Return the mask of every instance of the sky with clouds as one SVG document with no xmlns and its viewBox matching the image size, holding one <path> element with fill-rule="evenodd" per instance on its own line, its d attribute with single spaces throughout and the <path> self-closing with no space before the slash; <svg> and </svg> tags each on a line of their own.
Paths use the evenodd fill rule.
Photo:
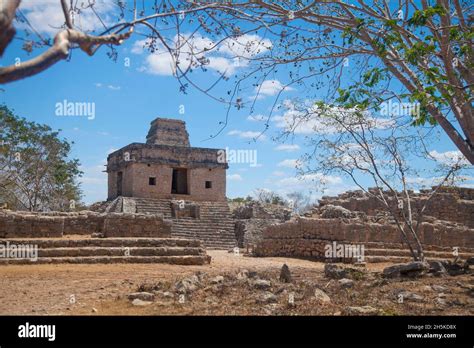
<svg viewBox="0 0 474 348">
<path fill-rule="evenodd" d="M 229 113 L 226 127 L 217 135 L 226 119 L 227 107 L 192 87 L 188 88 L 185 94 L 180 92 L 180 85 L 173 75 L 174 59 L 157 43 L 152 53 L 148 48 L 153 44 L 140 35 L 135 35 L 118 49 L 118 59 L 114 63 L 107 55 L 107 50 L 101 49 L 93 58 L 75 49 L 68 61 L 62 61 L 39 75 L 6 85 L 0 93 L 0 103 L 4 103 L 20 116 L 61 130 L 61 135 L 74 143 L 72 156 L 79 159 L 84 174 L 81 180 L 85 203 L 90 203 L 106 199 L 107 178 L 104 172 L 107 154 L 133 142 L 144 142 L 151 121 L 157 117 L 179 118 L 186 122 L 192 146 L 251 151 L 256 154 L 256 163 L 229 163 L 227 193 L 229 197 L 245 196 L 259 188 L 269 189 L 283 194 L 295 191 L 315 192 L 315 197 L 325 194 L 336 194 L 355 187 L 350 181 L 341 177 L 314 173 L 299 178 L 295 168 L 299 159 L 308 149 L 305 145 L 305 139 L 314 135 L 315 130 L 325 126 L 315 121 L 301 125 L 295 129 L 296 137 L 284 143 L 273 140 L 287 125 L 297 111 L 292 106 L 291 98 L 300 97 L 298 87 L 284 87 L 288 80 L 285 70 L 267 76 L 258 86 L 248 85 L 240 91 L 243 102 L 256 104 L 251 114 L 249 108 L 233 109 Z M 200 86 L 209 86 L 223 73 L 228 79 L 221 88 L 223 95 L 233 84 L 232 76 L 248 68 L 248 57 L 258 56 L 272 47 L 272 41 L 257 34 L 246 34 L 236 38 L 224 40 L 215 48 L 215 42 L 204 35 L 195 37 L 183 46 L 178 59 L 182 68 L 193 64 L 193 59 L 206 59 L 207 72 L 193 71 L 193 81 Z M 43 36 L 54 35 L 64 21 L 58 0 L 23 0 L 21 9 L 28 22 Z M 93 102 L 95 109 L 94 118 L 55 115 L 56 104 L 66 102 Z M 7 65 L 18 60 L 24 61 L 32 57 L 21 49 L 22 41 L 16 40 L 8 49 L 0 64 Z M 447 161 L 458 154 L 443 134 L 432 156 Z M 76 25 L 85 30 L 101 29 L 101 24 L 90 11 L 84 11 L 75 21 Z M 116 10 L 108 1 L 98 1 L 97 9 L 105 23 L 112 21 L 111 14 Z M 275 98 L 281 91 L 280 104 L 286 107 L 273 114 L 267 131 L 264 125 L 275 102 Z M 173 36 L 169 40 L 177 45 L 187 34 L 182 37 Z M 325 182 L 325 192 L 319 192 L 316 182 Z M 17 23 L 18 28 L 28 27 L 26 23 Z M 420 182 L 428 178 L 413 178 Z"/>
</svg>

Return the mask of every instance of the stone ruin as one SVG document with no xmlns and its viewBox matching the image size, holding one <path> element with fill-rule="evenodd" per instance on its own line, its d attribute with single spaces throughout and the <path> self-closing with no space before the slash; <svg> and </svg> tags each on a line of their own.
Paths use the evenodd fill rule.
<svg viewBox="0 0 474 348">
<path fill-rule="evenodd" d="M 226 249 L 235 247 L 234 225 L 226 199 L 226 163 L 224 150 L 190 147 L 189 138 L 184 122 L 180 120 L 157 118 L 151 124 L 146 143 L 132 143 L 109 155 L 107 160 L 108 186 L 108 202 L 94 204 L 91 208 L 95 211 L 35 213 L 0 210 L 0 237 L 4 243 L 35 243 L 40 246 L 40 262 L 101 263 L 114 262 L 163 262 L 183 264 L 202 264 L 211 262 L 203 247 Z M 0 259 L 0 263 L 21 263 L 29 261 Z M 36 238 L 51 238 L 48 242 Z M 83 238 L 66 238 L 75 235 Z"/>
<path fill-rule="evenodd" d="M 254 202 L 238 205 L 232 204 L 232 214 L 226 199 L 225 175 L 228 163 L 219 160 L 219 149 L 190 148 L 189 137 L 183 121 L 157 118 L 151 124 L 146 143 L 133 143 L 109 155 L 107 166 L 109 181 L 109 201 L 92 205 L 90 211 L 64 213 L 56 212 L 42 213 L 16 212 L 0 208 L 0 237 L 5 242 L 25 243 L 33 241 L 41 246 L 40 257 L 41 262 L 91 263 L 96 262 L 163 262 L 185 264 L 202 264 L 210 262 L 203 247 L 228 250 L 236 246 L 250 248 L 255 256 L 280 256 L 327 260 L 326 249 L 331 242 L 365 247 L 365 260 L 370 262 L 401 261 L 411 258 L 391 216 L 385 212 L 378 201 L 360 191 L 350 191 L 335 197 L 323 197 L 313 210 L 301 217 L 282 206 L 264 205 Z M 428 258 L 451 258 L 455 247 L 460 258 L 474 255 L 474 189 L 450 187 L 440 189 L 435 198 L 430 201 L 419 234 Z M 429 191 L 411 194 L 414 214 L 427 198 Z M 337 260 L 352 262 L 354 258 L 345 256 Z M 19 261 L 1 259 L 0 264 Z M 395 199 L 390 199 L 391 204 L 399 204 Z M 69 236 L 83 236 L 78 239 Z"/>
<path fill-rule="evenodd" d="M 424 214 L 425 219 L 446 221 L 474 228 L 474 189 L 458 187 L 441 187 L 433 198 L 428 202 L 426 210 Z M 373 197 L 368 195 L 360 190 L 355 191 L 349 191 L 334 197 L 322 197 L 319 206 L 313 210 L 313 215 L 318 215 L 318 211 L 326 205 L 332 205 L 342 207 L 350 211 L 355 212 L 363 213 L 369 216 L 380 216 L 385 214 L 384 210 L 380 202 Z M 418 193 L 409 192 L 412 199 L 413 211 L 416 215 L 417 211 L 426 200 L 432 190 L 422 190 Z M 399 203 L 393 198 L 389 201 L 394 207 Z M 368 190 L 375 191 L 377 190 L 374 188 Z M 406 207 L 406 200 L 404 204 Z"/>
<path fill-rule="evenodd" d="M 151 122 L 146 143 L 134 143 L 114 152 L 108 156 L 107 165 L 109 203 L 96 207 L 101 211 L 138 214 L 158 214 L 171 223 L 171 236 L 178 238 L 199 239 L 206 248 L 227 249 L 235 247 L 234 223 L 227 204 L 226 191 L 226 172 L 228 165 L 225 159 L 225 150 L 191 147 L 184 120 L 157 118 Z"/>
<path fill-rule="evenodd" d="M 90 211 L 68 212 L 45 212 L 41 213 L 29 212 L 15 212 L 7 210 L 0 210 L 0 238 L 61 238 L 67 236 L 74 235 L 95 236 L 104 238 L 109 237 L 140 237 L 171 238 L 171 223 L 164 219 L 162 215 L 118 213 L 99 213 Z"/>
<path fill-rule="evenodd" d="M 108 200 L 112 200 L 120 196 L 126 197 L 199 201 L 226 201 L 226 170 L 229 166 L 225 160 L 225 150 L 191 147 L 184 121 L 172 119 L 156 118 L 151 124 L 146 143 L 132 143 L 110 154 L 107 159 L 108 189 Z"/>
<path fill-rule="evenodd" d="M 14 212 L 7 210 L 0 210 L 0 244 L 8 249 L 35 246 L 38 250 L 38 258 L 34 261 L 27 258 L 0 258 L 0 264 L 84 263 L 165 263 L 187 265 L 202 265 L 210 262 L 210 258 L 199 240 L 173 238 L 171 234 L 171 223 L 165 220 L 162 215 L 142 214 L 116 213 L 112 212 L 100 213 L 90 211 L 70 212 L 49 212 L 43 213 L 21 212 Z"/>
<path fill-rule="evenodd" d="M 268 204 L 264 204 L 254 201 L 237 204 L 232 202 L 231 205 L 232 216 L 235 221 L 235 237 L 237 241 L 237 245 L 242 248 L 253 249 L 262 238 L 263 231 L 270 225 L 282 223 L 291 219 L 293 214 L 291 210 L 281 205 Z"/>
<path fill-rule="evenodd" d="M 371 262 L 404 261 L 409 260 L 411 256 L 392 217 L 385 211 L 376 199 L 359 191 L 345 192 L 337 197 L 323 197 L 318 206 L 304 216 L 281 224 L 271 225 L 264 230 L 254 251 L 256 256 L 282 256 L 324 260 L 328 259 L 326 253 L 328 246 L 334 243 L 353 246 L 364 246 L 365 261 Z M 456 256 L 466 259 L 474 254 L 474 189 L 450 187 L 442 188 L 429 203 L 419 233 L 419 237 L 424 247 L 427 258 L 435 259 L 452 258 Z M 413 195 L 413 209 L 416 219 L 416 211 L 427 198 L 429 191 L 423 191 Z M 337 260 L 350 262 L 357 261 L 350 255 Z M 396 200 L 392 199 L 390 204 L 398 204 Z"/>
</svg>

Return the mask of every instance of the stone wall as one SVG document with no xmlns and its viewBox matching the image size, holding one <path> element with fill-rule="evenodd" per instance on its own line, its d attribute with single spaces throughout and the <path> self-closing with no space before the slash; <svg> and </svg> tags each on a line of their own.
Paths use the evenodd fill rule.
<svg viewBox="0 0 474 348">
<path fill-rule="evenodd" d="M 334 218 L 330 219 L 314 218 L 300 218 L 282 224 L 272 225 L 266 228 L 254 252 L 258 256 L 276 256 L 299 257 L 319 259 L 324 259 L 324 249 L 327 244 L 335 241 L 344 244 L 362 244 L 375 242 L 389 244 L 398 244 L 403 249 L 400 233 L 395 225 L 382 224 L 361 220 L 357 218 L 351 219 Z M 422 225 L 419 237 L 425 248 L 436 247 L 458 247 L 461 251 L 466 248 L 470 249 L 474 248 L 474 230 L 467 227 L 438 221 L 433 223 L 427 222 Z"/>
<path fill-rule="evenodd" d="M 433 217 L 440 220 L 457 222 L 470 227 L 474 229 L 474 189 L 454 187 L 442 187 L 438 192 L 428 203 L 426 210 L 424 215 Z M 368 215 L 376 215 L 378 211 L 384 210 L 380 202 L 372 196 L 369 196 L 362 191 L 348 191 L 336 197 L 324 197 L 320 200 L 320 204 L 319 208 L 329 204 L 337 206 L 341 206 L 351 211 L 357 211 L 362 212 Z M 413 200 L 414 212 L 426 202 L 430 190 L 423 190 L 417 194 L 412 194 Z M 396 200 L 391 200 L 393 205 L 397 204 Z"/>
<path fill-rule="evenodd" d="M 88 212 L 74 213 L 60 213 L 64 221 L 63 235 L 89 235 L 93 233 L 102 233 L 103 229 L 104 220 L 107 215 L 94 213 L 87 211 Z"/>
<path fill-rule="evenodd" d="M 123 196 L 158 199 L 168 199 L 206 201 L 225 201 L 226 183 L 226 170 L 223 168 L 188 168 L 187 178 L 188 184 L 188 194 L 179 194 L 171 193 L 172 182 L 173 166 L 169 165 L 137 163 L 131 163 L 122 171 L 124 180 L 122 186 L 122 192 Z M 117 172 L 109 173 L 109 199 L 116 190 Z M 149 178 L 154 177 L 157 183 L 154 185 L 149 185 Z M 206 181 L 211 181 L 211 188 L 206 188 Z"/>
<path fill-rule="evenodd" d="M 237 220 L 235 224 L 235 236 L 239 247 L 253 247 L 259 243 L 262 239 L 263 231 L 269 226 L 273 224 L 277 224 L 283 222 L 276 219 L 259 219 L 253 218 L 251 219 L 241 220 Z"/>
<path fill-rule="evenodd" d="M 29 237 L 62 237 L 64 228 L 64 217 L 44 216 L 40 216 L 35 214 L 12 212 L 5 210 L 0 210 L 0 238 Z"/>
<path fill-rule="evenodd" d="M 268 226 L 286 221 L 290 219 L 292 215 L 292 211 L 283 206 L 268 204 L 263 205 L 257 202 L 250 202 L 243 204 L 231 204 L 232 215 L 236 222 L 235 225 L 235 234 L 239 247 L 243 247 L 254 246 L 262 240 L 262 233 Z"/>
<path fill-rule="evenodd" d="M 88 211 L 83 211 L 75 213 L 65 213 L 59 212 L 43 213 L 15 212 L 7 210 L 0 210 L 0 238 L 22 238 L 61 237 L 65 235 L 85 235 L 98 234 L 108 237 L 171 237 L 171 222 L 164 220 L 162 215 L 144 214 L 110 213 L 99 213 Z"/>
<path fill-rule="evenodd" d="M 162 238 L 171 237 L 171 221 L 165 221 L 161 215 L 138 214 L 118 213 L 109 213 L 104 220 L 104 228 L 103 233 L 104 237 L 147 237 Z"/>
<path fill-rule="evenodd" d="M 122 196 L 149 198 L 169 198 L 211 201 L 226 201 L 226 175 L 227 163 L 218 163 L 219 150 L 202 148 L 141 144 L 134 143 L 109 155 L 107 168 L 108 174 L 108 199 L 113 199 L 117 197 L 118 172 L 122 172 Z M 187 175 L 188 195 L 171 194 L 173 169 L 187 169 Z M 149 185 L 149 178 L 155 178 L 156 185 Z M 212 187 L 206 188 L 206 181 L 212 181 Z M 125 152 L 129 155 L 129 160 L 125 160 Z"/>
<path fill-rule="evenodd" d="M 150 144 L 164 145 L 177 146 L 190 146 L 189 135 L 187 131 L 186 132 L 185 122 L 181 120 L 175 119 L 157 118 L 150 123 L 150 127 L 149 131 L 147 135 L 147 143 Z"/>
</svg>

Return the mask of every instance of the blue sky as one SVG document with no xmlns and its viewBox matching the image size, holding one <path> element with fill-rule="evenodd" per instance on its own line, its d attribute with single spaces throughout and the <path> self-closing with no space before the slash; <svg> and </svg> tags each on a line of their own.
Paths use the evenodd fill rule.
<svg viewBox="0 0 474 348">
<path fill-rule="evenodd" d="M 227 192 L 228 197 L 244 196 L 259 188 L 265 188 L 282 193 L 301 191 L 307 193 L 315 187 L 311 182 L 297 179 L 294 161 L 305 153 L 304 134 L 300 134 L 294 141 L 283 146 L 271 139 L 282 129 L 273 121 L 269 130 L 256 141 L 252 139 L 264 129 L 264 125 L 249 118 L 249 108 L 231 110 L 227 127 L 219 136 L 209 139 L 210 135 L 216 133 L 220 128 L 219 122 L 225 119 L 227 107 L 191 87 L 184 94 L 179 92 L 179 84 L 171 74 L 167 58 L 141 50 L 143 37 L 138 35 L 133 37 L 117 49 L 119 54 L 117 62 L 113 62 L 107 57 L 105 49 L 101 49 L 94 57 L 89 57 L 78 50 L 74 50 L 70 60 L 60 62 L 41 74 L 3 86 L 4 91 L 0 93 L 0 103 L 4 103 L 11 108 L 20 116 L 62 130 L 61 135 L 74 143 L 72 156 L 80 160 L 84 174 L 81 180 L 85 203 L 106 199 L 107 183 L 104 171 L 107 154 L 132 142 L 144 142 L 151 121 L 157 117 L 179 118 L 186 122 L 192 146 L 203 147 L 257 150 L 258 165 L 240 164 L 229 164 Z M 25 1 L 23 10 L 30 22 L 44 35 L 52 35 L 58 30 L 49 26 L 62 19 L 57 14 L 59 1 L 38 1 Z M 246 68 L 245 63 L 232 61 L 228 53 L 224 50 L 214 55 L 207 72 L 193 72 L 193 80 L 203 86 L 209 86 L 223 68 L 238 72 Z M 287 71 L 283 70 L 266 78 L 253 115 L 268 115 L 280 86 L 287 82 Z M 72 102 L 86 102 L 95 104 L 95 118 L 59 116 L 55 114 L 56 104 L 65 100 Z M 14 63 L 16 59 L 25 60 L 30 58 L 21 48 L 21 41 L 15 40 L 0 62 L 4 66 Z M 351 182 L 337 177 L 329 177 L 326 194 L 335 194 L 354 187 Z M 443 134 L 436 148 L 441 152 L 455 150 Z M 301 91 L 294 87 L 282 93 L 282 100 L 301 96 Z M 240 94 L 245 101 L 250 101 L 255 94 L 255 87 L 247 86 Z M 218 88 L 223 96 L 233 83 L 232 79 Z M 85 17 L 81 24 L 95 28 L 93 21 Z M 262 39 L 262 45 L 271 43 L 271 39 Z M 277 112 L 275 122 L 283 114 Z"/>
</svg>

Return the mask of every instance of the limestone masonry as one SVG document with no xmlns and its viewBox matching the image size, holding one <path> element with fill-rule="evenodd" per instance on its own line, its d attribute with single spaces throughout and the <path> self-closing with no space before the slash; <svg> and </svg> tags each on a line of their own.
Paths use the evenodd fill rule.
<svg viewBox="0 0 474 348">
<path fill-rule="evenodd" d="M 108 205 L 102 209 L 109 212 L 140 214 L 158 214 L 171 223 L 171 236 L 178 238 L 198 239 L 207 247 L 222 249 L 235 247 L 234 225 L 226 199 L 226 171 L 229 164 L 218 160 L 225 157 L 225 150 L 190 147 L 189 136 L 183 121 L 174 119 L 158 118 L 151 123 L 145 144 L 133 143 L 109 155 L 107 164 L 108 182 Z"/>
<path fill-rule="evenodd" d="M 409 252 L 403 243 L 395 222 L 375 198 L 361 191 L 350 191 L 335 197 L 323 197 L 317 205 L 302 218 L 286 207 L 277 205 L 263 205 L 253 201 L 233 206 L 232 214 L 226 197 L 226 171 L 229 164 L 218 160 L 225 157 L 225 150 L 191 147 L 184 122 L 180 120 L 158 118 L 152 121 L 145 143 L 133 143 L 109 155 L 107 161 L 108 185 L 108 200 L 90 206 L 91 211 L 67 212 L 15 212 L 0 208 L 0 239 L 5 243 L 21 237 L 23 243 L 33 240 L 41 245 L 40 262 L 94 263 L 99 262 L 163 262 L 183 264 L 203 264 L 211 262 L 203 247 L 228 250 L 236 246 L 251 249 L 256 256 L 279 256 L 308 258 L 327 261 L 325 251 L 328 244 L 336 243 L 363 246 L 367 262 L 401 261 L 410 258 Z M 442 187 L 428 203 L 419 232 L 426 256 L 431 259 L 452 258 L 454 248 L 462 258 L 474 254 L 474 189 L 451 187 Z M 418 219 L 420 207 L 427 201 L 431 191 L 410 192 L 414 220 Z M 391 205 L 401 204 L 393 196 L 387 199 Z M 0 260 L 0 264 L 22 262 L 17 260 Z M 341 261 L 353 261 L 351 256 Z M 46 237 L 49 241 L 37 241 Z"/>
<path fill-rule="evenodd" d="M 158 118 L 152 121 L 147 137 L 146 143 L 132 143 L 109 155 L 107 161 L 108 185 L 108 199 L 111 200 L 120 196 L 142 198 L 188 200 L 199 201 L 226 201 L 226 175 L 227 163 L 218 162 L 219 154 L 226 150 L 190 147 L 189 137 L 183 120 Z"/>
<path fill-rule="evenodd" d="M 263 231 L 255 250 L 256 256 L 286 256 L 325 260 L 325 247 L 334 241 L 341 244 L 364 245 L 367 262 L 403 261 L 411 258 L 406 246 L 402 241 L 401 235 L 392 217 L 384 211 L 376 199 L 360 191 L 350 191 L 335 197 L 322 197 L 320 204 L 304 217 L 298 218 L 282 224 L 271 225 Z M 466 258 L 474 254 L 474 190 L 469 188 L 443 187 L 429 202 L 418 234 L 425 250 L 426 255 L 429 259 L 454 258 L 453 250 L 461 257 Z M 416 213 L 428 196 L 429 191 L 422 191 L 418 194 L 412 194 L 413 211 L 416 220 Z"/>
<path fill-rule="evenodd" d="M 10 245 L 28 243 L 40 246 L 38 263 L 107 263 L 130 262 L 136 263 L 161 262 L 186 265 L 210 263 L 210 258 L 201 246 L 227 249 L 234 246 L 233 223 L 226 200 L 226 176 L 227 162 L 220 163 L 217 158 L 225 158 L 225 150 L 190 147 L 189 138 L 184 121 L 158 118 L 153 120 L 145 143 L 133 143 L 109 155 L 107 163 L 108 183 L 108 202 L 96 204 L 91 208 L 95 211 L 37 213 L 0 210 L 0 237 L 3 243 Z M 1 259 L 0 264 L 30 263 L 24 259 Z M 48 238 L 47 242 L 35 238 Z"/>
<path fill-rule="evenodd" d="M 269 204 L 263 205 L 258 202 L 248 202 L 244 204 L 239 204 L 231 203 L 232 215 L 235 221 L 235 236 L 239 247 L 246 248 L 255 246 L 259 242 L 261 241 L 263 232 L 268 226 L 281 223 L 290 220 L 293 214 L 291 210 L 283 206 Z"/>
<path fill-rule="evenodd" d="M 440 220 L 456 222 L 474 228 L 474 189 L 458 187 L 441 187 L 436 194 L 428 203 L 424 215 Z M 374 215 L 379 211 L 383 210 L 380 202 L 373 197 L 366 194 L 361 191 L 348 191 L 336 197 L 323 197 L 320 201 L 321 206 L 329 204 L 343 207 L 351 211 L 357 211 L 362 212 L 368 215 Z M 415 214 L 418 208 L 425 202 L 431 190 L 421 190 L 420 193 L 412 194 Z M 393 205 L 397 204 L 396 200 L 392 200 Z"/>
<path fill-rule="evenodd" d="M 59 212 L 42 213 L 24 212 L 14 212 L 7 210 L 0 210 L 0 238 L 27 238 L 62 237 L 68 235 L 91 235 L 96 234 L 102 237 L 143 237 L 164 238 L 171 237 L 171 222 L 163 219 L 163 215 L 151 214 L 104 213 L 99 213 L 88 211 L 83 211 L 75 213 Z"/>
</svg>

